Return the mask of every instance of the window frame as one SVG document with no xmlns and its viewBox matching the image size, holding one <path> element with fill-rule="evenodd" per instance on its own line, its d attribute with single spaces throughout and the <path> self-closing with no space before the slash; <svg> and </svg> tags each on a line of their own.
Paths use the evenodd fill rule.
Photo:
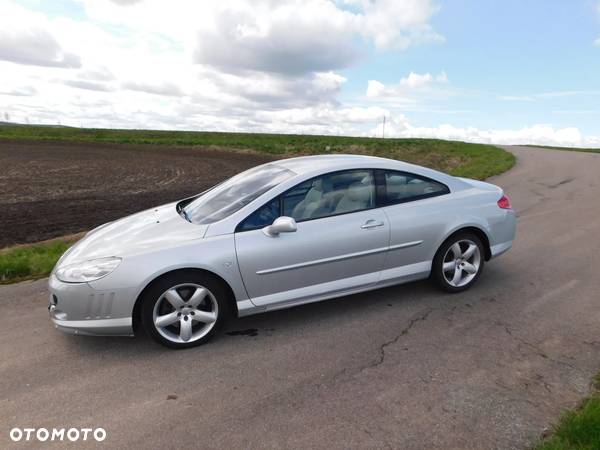
<svg viewBox="0 0 600 450">
<path fill-rule="evenodd" d="M 380 188 L 377 173 L 378 169 L 366 167 L 368 168 L 358 168 L 342 169 L 324 173 L 302 181 L 291 187 L 279 194 L 277 196 L 279 203 L 279 217 L 281 217 L 283 213 L 283 197 L 288 193 L 302 184 L 309 182 L 322 177 L 339 173 L 357 171 L 366 171 L 371 172 L 373 182 L 374 194 L 375 192 L 374 204 L 372 207 L 358 210 L 338 213 L 319 217 L 296 220 L 297 223 L 301 223 L 316 220 L 318 220 L 370 210 L 382 207 L 380 203 Z M 275 197 L 263 203 L 242 220 L 238 224 L 235 228 L 234 233 L 253 231 L 264 228 L 264 226 L 241 230 L 243 223 L 253 214 L 273 201 Z"/>
<path fill-rule="evenodd" d="M 375 173 L 378 191 L 377 196 L 380 207 L 384 207 L 407 203 L 426 199 L 450 194 L 451 190 L 446 184 L 434 179 L 421 175 L 410 172 L 400 170 L 388 169 L 376 169 Z M 386 173 L 396 174 L 402 176 L 406 176 L 424 181 L 425 182 L 432 182 L 441 186 L 444 188 L 442 191 L 419 195 L 399 200 L 392 200 L 388 198 L 386 178 L 385 179 Z"/>
</svg>

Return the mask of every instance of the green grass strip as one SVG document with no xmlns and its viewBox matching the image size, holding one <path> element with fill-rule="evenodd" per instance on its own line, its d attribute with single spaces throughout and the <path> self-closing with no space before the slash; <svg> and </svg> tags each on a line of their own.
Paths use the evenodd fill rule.
<svg viewBox="0 0 600 450">
<path fill-rule="evenodd" d="M 60 257 L 73 243 L 73 242 L 58 239 L 45 243 L 21 246 L 5 249 L 0 252 L 0 283 L 4 284 L 16 282 L 28 279 L 34 279 L 44 277 L 48 275 Z"/>
<path fill-rule="evenodd" d="M 581 407 L 573 411 L 568 412 L 563 415 L 558 424 L 551 435 L 539 443 L 534 449 L 537 450 L 596 450 L 600 449 L 600 375 L 597 375 L 595 385 L 595 392 L 587 399 L 582 403 Z"/>
</svg>

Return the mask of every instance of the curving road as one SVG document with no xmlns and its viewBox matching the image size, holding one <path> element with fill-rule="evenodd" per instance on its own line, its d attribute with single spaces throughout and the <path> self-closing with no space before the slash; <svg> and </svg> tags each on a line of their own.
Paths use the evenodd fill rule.
<svg viewBox="0 0 600 450">
<path fill-rule="evenodd" d="M 207 346 L 186 351 L 167 351 L 144 338 L 91 338 L 67 336 L 51 328 L 46 313 L 47 297 L 44 280 L 0 288 L 0 447 L 27 448 L 27 443 L 12 444 L 7 433 L 13 427 L 105 427 L 108 437 L 104 444 L 126 448 L 360 448 L 523 448 L 532 443 L 566 408 L 572 408 L 589 390 L 591 379 L 600 366 L 600 155 L 517 147 L 508 148 L 519 157 L 516 168 L 493 180 L 509 193 L 519 213 L 518 238 L 512 251 L 489 264 L 475 289 L 455 296 L 444 295 L 425 282 L 396 287 L 235 321 L 228 330 Z"/>
</svg>

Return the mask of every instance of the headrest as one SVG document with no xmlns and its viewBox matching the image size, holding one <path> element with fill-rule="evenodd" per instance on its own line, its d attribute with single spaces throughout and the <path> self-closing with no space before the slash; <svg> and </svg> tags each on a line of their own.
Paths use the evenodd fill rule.
<svg viewBox="0 0 600 450">
<path fill-rule="evenodd" d="M 363 184 L 359 182 L 356 182 L 349 186 L 346 194 L 348 199 L 354 201 L 359 202 L 369 203 L 371 196 L 371 186 Z"/>
</svg>

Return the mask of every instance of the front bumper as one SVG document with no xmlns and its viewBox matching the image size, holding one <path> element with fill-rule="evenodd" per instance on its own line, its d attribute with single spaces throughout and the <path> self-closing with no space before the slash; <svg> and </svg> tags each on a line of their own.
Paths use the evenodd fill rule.
<svg viewBox="0 0 600 450">
<path fill-rule="evenodd" d="M 135 293 L 133 289 L 106 290 L 96 290 L 88 283 L 63 283 L 53 275 L 49 279 L 50 300 L 48 308 L 51 320 L 57 329 L 70 334 L 128 336 L 133 335 L 132 316 L 133 306 L 135 302 Z"/>
</svg>

